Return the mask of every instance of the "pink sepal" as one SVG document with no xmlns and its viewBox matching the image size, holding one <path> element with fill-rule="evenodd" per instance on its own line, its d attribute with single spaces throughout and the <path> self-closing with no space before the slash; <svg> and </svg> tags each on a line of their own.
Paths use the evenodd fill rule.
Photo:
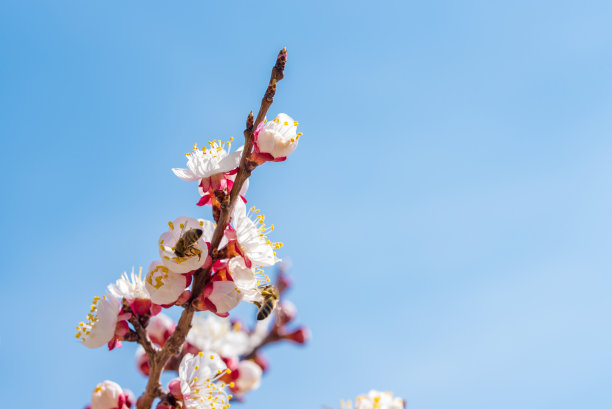
<svg viewBox="0 0 612 409">
<path fill-rule="evenodd" d="M 151 316 L 154 316 L 160 313 L 162 309 L 162 306 L 154 303 L 152 303 L 150 308 L 150 312 Z"/>
<path fill-rule="evenodd" d="M 168 389 L 171 394 L 175 397 L 179 399 L 182 399 L 182 395 L 180 383 L 180 379 L 177 378 L 170 381 L 168 385 Z"/>
<path fill-rule="evenodd" d="M 130 329 L 127 322 L 125 321 L 120 321 L 118 322 L 117 322 L 114 334 L 115 337 L 119 339 L 123 339 L 124 336 L 130 332 Z"/>
<path fill-rule="evenodd" d="M 151 304 L 152 304 L 150 299 L 142 299 L 138 298 L 140 299 L 135 299 L 130 302 L 130 306 L 132 311 L 135 315 L 144 315 L 149 313 L 150 312 Z"/>
<path fill-rule="evenodd" d="M 202 196 L 196 204 L 198 206 L 212 205 L 212 199 L 210 194 L 208 193 L 207 193 L 203 196 Z"/>
<path fill-rule="evenodd" d="M 295 331 L 290 333 L 283 336 L 283 338 L 299 344 L 305 344 L 310 337 L 310 331 L 305 327 L 301 327 L 296 330 Z"/>
<path fill-rule="evenodd" d="M 135 398 L 135 397 L 131 390 L 127 389 L 124 389 L 125 404 L 129 409 L 134 404 Z"/>
<path fill-rule="evenodd" d="M 113 337 L 107 344 L 109 351 L 113 350 L 115 348 L 120 348 L 122 345 L 120 341 L 115 337 Z"/>
<path fill-rule="evenodd" d="M 123 394 L 119 396 L 118 401 L 118 408 L 123 408 L 125 404 L 125 397 Z"/>
<path fill-rule="evenodd" d="M 128 320 L 132 317 L 132 313 L 128 312 L 124 312 L 118 315 L 118 321 L 123 321 Z"/>
<path fill-rule="evenodd" d="M 177 300 L 176 299 L 175 305 L 181 305 L 187 302 L 191 296 L 191 291 L 188 289 L 187 289 L 183 291 Z"/>
</svg>

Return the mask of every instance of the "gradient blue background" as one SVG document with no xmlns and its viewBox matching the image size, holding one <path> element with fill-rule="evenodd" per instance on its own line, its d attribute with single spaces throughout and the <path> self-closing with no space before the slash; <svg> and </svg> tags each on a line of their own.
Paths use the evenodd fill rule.
<svg viewBox="0 0 612 409">
<path fill-rule="evenodd" d="M 196 207 L 196 185 L 178 180 L 169 169 L 182 166 L 193 143 L 241 136 L 247 112 L 257 109 L 278 49 L 287 46 L 290 60 L 271 113 L 287 112 L 300 121 L 303 140 L 288 161 L 258 168 L 247 197 L 278 227 L 271 238 L 286 243 L 280 255 L 292 259 L 295 284 L 290 296 L 314 336 L 307 348 L 285 345 L 267 351 L 272 365 L 260 389 L 250 394 L 244 408 L 309 409 L 331 406 L 374 388 L 394 391 L 416 409 L 612 408 L 612 180 L 612 7 L 608 1 L 255 2 L 63 1 L 8 0 L 0 4 L 0 110 L 2 199 L 0 372 L 3 404 L 8 407 L 82 408 L 96 383 L 109 378 L 140 393 L 146 380 L 133 367 L 134 344 L 112 352 L 86 349 L 74 340 L 75 325 L 85 317 L 92 297 L 125 270 L 157 259 L 156 241 L 168 221 L 180 215 L 208 217 L 209 209 Z"/>
</svg>

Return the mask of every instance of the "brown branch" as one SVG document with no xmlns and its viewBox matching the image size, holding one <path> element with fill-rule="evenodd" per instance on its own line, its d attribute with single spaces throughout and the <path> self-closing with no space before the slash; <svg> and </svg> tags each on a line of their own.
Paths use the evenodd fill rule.
<svg viewBox="0 0 612 409">
<path fill-rule="evenodd" d="M 287 51 L 284 47 L 278 54 L 276 63 L 272 70 L 270 80 L 255 121 L 252 112 L 248 115 L 246 128 L 244 132 L 245 142 L 240 162 L 239 169 L 229 196 L 225 198 L 221 204 L 221 210 L 211 242 L 211 253 L 217 250 L 230 219 L 233 208 L 240 194 L 240 190 L 245 182 L 250 176 L 252 171 L 256 166 L 250 159 L 251 152 L 253 145 L 253 134 L 258 124 L 263 121 L 275 95 L 277 82 L 282 79 L 287 57 Z M 164 346 L 159 352 L 149 356 L 150 368 L 149 379 L 144 393 L 138 400 L 137 409 L 150 409 L 155 398 L 163 396 L 163 390 L 160 383 L 160 376 L 169 359 L 180 352 L 188 332 L 191 326 L 194 310 L 192 303 L 201 293 L 209 279 L 210 267 L 199 269 L 194 275 L 191 298 L 189 303 L 182 313 L 174 333 L 169 337 Z"/>
<path fill-rule="evenodd" d="M 158 347 L 153 344 L 143 325 L 140 322 L 137 316 L 132 315 L 129 320 L 135 330 L 138 337 L 137 342 L 142 345 L 149 358 L 150 359 L 156 355 L 160 350 Z"/>
<path fill-rule="evenodd" d="M 242 359 L 246 360 L 251 359 L 255 359 L 258 352 L 261 348 L 271 343 L 278 342 L 281 338 L 277 331 L 270 331 L 262 341 L 259 345 L 255 346 L 251 351 L 243 356 Z"/>
</svg>

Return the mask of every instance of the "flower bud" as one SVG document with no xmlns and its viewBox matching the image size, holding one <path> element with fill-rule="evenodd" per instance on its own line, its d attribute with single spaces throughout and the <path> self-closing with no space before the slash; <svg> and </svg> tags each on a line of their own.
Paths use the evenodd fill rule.
<svg viewBox="0 0 612 409">
<path fill-rule="evenodd" d="M 147 327 L 146 330 L 150 337 L 153 342 L 161 347 L 164 345 L 166 340 L 171 336 L 175 329 L 176 325 L 171 318 L 164 314 L 160 314 L 151 318 Z"/>
<path fill-rule="evenodd" d="M 259 389 L 261 377 L 263 372 L 261 367 L 251 360 L 242 360 L 238 365 L 238 370 L 237 368 L 238 375 L 234 382 L 234 386 L 230 389 L 238 395 L 242 395 L 251 390 Z"/>
<path fill-rule="evenodd" d="M 266 161 L 272 161 L 276 162 L 283 161 L 297 148 L 299 137 L 302 135 L 297 133 L 297 127 L 298 123 L 289 116 L 285 114 L 281 113 L 275 119 L 264 124 L 260 124 L 254 134 L 254 148 L 253 157 L 258 163 L 262 163 Z"/>
<path fill-rule="evenodd" d="M 181 274 L 176 274 L 171 271 L 159 261 L 155 261 L 151 263 L 145 282 L 146 288 L 150 295 L 152 300 L 155 304 L 164 305 L 174 304 L 179 297 L 188 285 L 188 278 Z"/>
<path fill-rule="evenodd" d="M 146 353 L 144 349 L 140 346 L 139 347 L 136 352 L 136 365 L 139 372 L 146 376 L 149 376 L 150 371 L 150 367 L 147 354 Z"/>
<path fill-rule="evenodd" d="M 305 327 L 301 327 L 296 330 L 283 336 L 283 338 L 299 344 L 304 344 L 310 339 L 311 335 L 309 330 Z"/>
<path fill-rule="evenodd" d="M 107 380 L 99 384 L 98 384 L 92 394 L 91 403 L 91 409 L 113 409 L 120 408 L 118 409 L 130 408 L 126 403 L 126 397 L 121 387 L 117 383 Z"/>
<path fill-rule="evenodd" d="M 169 382 L 168 387 L 169 392 L 176 398 L 178 399 L 182 399 L 181 385 L 180 380 L 179 378 L 175 378 Z"/>
</svg>

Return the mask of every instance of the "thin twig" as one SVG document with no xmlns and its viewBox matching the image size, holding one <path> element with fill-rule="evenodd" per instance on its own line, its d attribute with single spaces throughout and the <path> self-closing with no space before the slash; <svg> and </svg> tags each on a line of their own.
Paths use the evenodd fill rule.
<svg viewBox="0 0 612 409">
<path fill-rule="evenodd" d="M 161 350 L 153 344 L 150 338 L 145 329 L 139 321 L 137 316 L 132 315 L 129 320 L 135 330 L 138 337 L 138 344 L 142 345 L 149 358 L 154 357 Z"/>
<path fill-rule="evenodd" d="M 287 57 L 286 48 L 282 48 L 278 55 L 276 63 L 272 70 L 270 80 L 256 119 L 254 121 L 252 111 L 247 118 L 247 126 L 244 132 L 245 142 L 238 171 L 228 200 L 224 200 L 216 227 L 211 240 L 211 252 L 217 250 L 229 221 L 232 210 L 240 194 L 240 190 L 256 165 L 249 159 L 253 145 L 253 135 L 259 123 L 263 121 L 275 95 L 277 82 L 282 79 Z M 158 353 L 148 354 L 150 366 L 149 379 L 145 391 L 136 404 L 138 409 L 150 409 L 155 398 L 160 397 L 163 392 L 160 382 L 160 376 L 170 357 L 179 353 L 191 326 L 194 310 L 192 303 L 201 293 L 209 279 L 210 267 L 198 269 L 194 276 L 194 282 L 192 288 L 192 293 L 190 301 L 182 313 L 175 330 Z"/>
</svg>

